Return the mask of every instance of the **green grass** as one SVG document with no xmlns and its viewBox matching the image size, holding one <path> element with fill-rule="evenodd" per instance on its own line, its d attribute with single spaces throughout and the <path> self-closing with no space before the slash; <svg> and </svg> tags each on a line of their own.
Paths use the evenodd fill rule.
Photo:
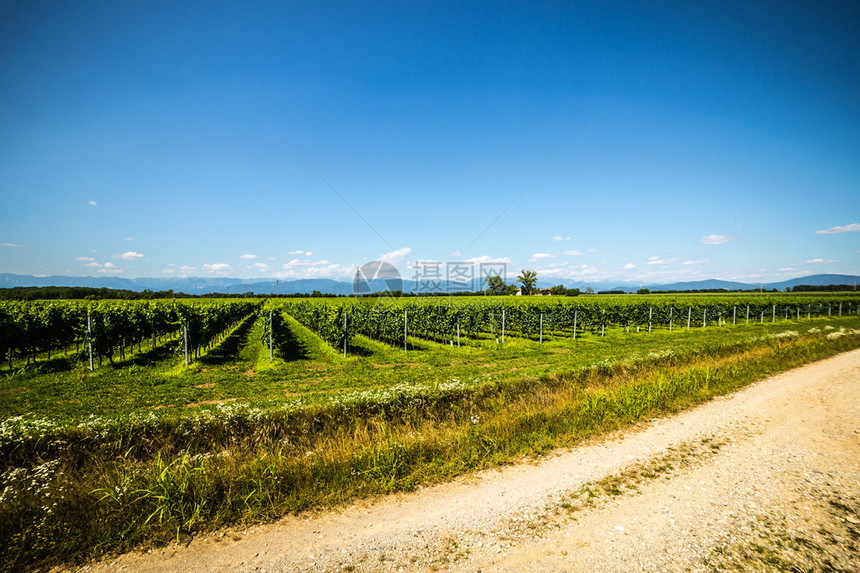
<svg viewBox="0 0 860 573">
<path fill-rule="evenodd" d="M 691 329 L 680 328 L 626 333 L 621 329 L 608 329 L 605 338 L 592 334 L 580 335 L 576 341 L 567 336 L 545 336 L 544 343 L 508 335 L 504 345 L 487 340 L 471 341 L 458 347 L 415 338 L 409 339 L 409 350 L 357 336 L 347 358 L 287 316 L 287 329 L 275 343 L 275 361 L 268 361 L 268 347 L 260 342 L 261 325 L 249 320 L 198 361 L 184 368 L 181 355 L 164 347 L 117 365 L 106 365 L 90 374 L 82 361 L 67 371 L 45 371 L 37 367 L 0 376 L 0 419 L 27 413 L 71 422 L 91 415 L 108 416 L 155 410 L 182 412 L 236 399 L 263 408 L 300 398 L 306 403 L 325 401 L 336 395 L 359 390 L 385 388 L 397 384 L 433 384 L 452 380 L 510 380 L 538 377 L 575 369 L 605 360 L 619 360 L 667 351 L 684 353 L 717 345 L 737 343 L 788 330 L 804 331 L 812 326 L 837 328 L 857 326 L 856 317 L 822 319 Z"/>
<path fill-rule="evenodd" d="M 245 321 L 214 348 L 186 369 L 176 356 L 155 357 L 145 368 L 139 364 L 57 373 L 20 372 L 2 379 L 4 421 L 0 430 L 0 561 L 6 570 L 31 569 L 151 543 L 156 544 L 233 523 L 271 519 L 285 513 L 341 504 L 357 497 L 404 490 L 577 443 L 592 436 L 696 404 L 782 370 L 860 346 L 860 317 L 718 328 L 630 333 L 610 330 L 605 338 L 550 339 L 544 344 L 511 337 L 502 346 L 486 340 L 458 348 L 416 339 L 410 352 L 358 336 L 346 359 L 293 320 L 275 339 L 275 360 L 270 362 L 257 319 Z M 828 338 L 825 333 L 842 329 L 845 335 Z"/>
</svg>

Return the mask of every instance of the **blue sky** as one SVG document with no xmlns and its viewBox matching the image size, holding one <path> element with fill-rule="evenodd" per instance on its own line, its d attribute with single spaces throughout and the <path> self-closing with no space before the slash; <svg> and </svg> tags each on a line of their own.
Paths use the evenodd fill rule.
<svg viewBox="0 0 860 573">
<path fill-rule="evenodd" d="M 409 278 L 417 261 L 461 262 L 504 261 L 511 275 L 523 268 L 536 270 L 541 280 L 663 282 L 712 278 L 757 282 L 828 272 L 860 275 L 860 4 L 852 2 L 513 2 L 296 2 L 244 3 L 34 2 L 6 3 L 0 25 L 0 272 L 95 276 L 351 277 L 356 266 L 383 256 Z"/>
</svg>

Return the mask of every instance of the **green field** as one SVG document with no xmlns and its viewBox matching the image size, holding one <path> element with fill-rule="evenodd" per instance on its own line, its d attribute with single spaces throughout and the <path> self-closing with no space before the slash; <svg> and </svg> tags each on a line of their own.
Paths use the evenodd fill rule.
<svg viewBox="0 0 860 573">
<path fill-rule="evenodd" d="M 74 562 L 92 555 L 166 541 L 227 524 L 271 519 L 287 512 L 340 504 L 356 497 L 403 490 L 565 446 L 646 418 L 669 414 L 778 371 L 860 346 L 859 296 L 844 292 L 837 295 L 550 297 L 484 297 L 441 299 L 284 299 L 190 302 L 12 303 L 0 307 L 0 320 L 15 321 L 18 336 L 3 339 L 6 364 L 0 374 L 0 489 L 0 559 L 10 571 Z"/>
<path fill-rule="evenodd" d="M 830 315 L 830 325 L 840 327 L 839 315 L 856 314 L 859 297 L 794 295 L 736 296 L 625 296 L 558 298 L 477 297 L 450 299 L 306 299 L 241 301 L 240 316 L 223 332 L 210 329 L 209 336 L 217 335 L 217 342 L 185 367 L 181 336 L 166 323 L 157 332 L 164 339 L 153 349 L 148 335 L 136 344 L 132 333 L 125 334 L 131 344 L 125 357 L 89 370 L 83 337 L 76 342 L 77 350 L 49 358 L 44 349 L 28 367 L 22 351 L 15 365 L 1 380 L 0 418 L 28 414 L 72 421 L 92 415 L 117 415 L 156 409 L 181 413 L 229 401 L 239 401 L 263 408 L 298 400 L 304 403 L 320 402 L 340 393 L 406 384 L 436 384 L 454 379 L 476 383 L 538 377 L 610 360 L 619 361 L 665 352 L 686 353 L 718 344 L 754 340 L 772 333 L 800 329 L 814 317 Z M 302 305 L 318 311 L 338 328 L 342 323 L 342 308 L 350 315 L 346 358 L 343 354 L 344 329 L 338 329 L 330 343 L 318 336 L 323 327 L 311 330 L 291 316 Z M 268 330 L 270 310 L 276 317 L 270 361 Z M 427 309 L 447 311 L 446 322 L 426 317 Z M 127 314 L 129 307 L 145 307 L 147 303 L 124 302 L 113 307 Z M 403 311 L 413 317 L 403 346 Z M 50 303 L 54 306 L 69 306 L 86 316 L 79 303 Z M 423 318 L 438 325 L 434 330 L 414 324 Z M 572 334 L 573 309 L 577 311 L 577 335 Z M 506 309 L 505 337 L 502 343 L 502 308 Z M 364 328 L 352 317 L 364 311 Z M 672 330 L 668 308 L 674 308 Z M 687 309 L 691 314 L 691 328 L 687 328 Z M 746 306 L 754 307 L 748 322 Z M 138 325 L 140 331 L 147 334 L 151 328 Z M 555 315 L 565 312 L 566 324 Z"/>
</svg>

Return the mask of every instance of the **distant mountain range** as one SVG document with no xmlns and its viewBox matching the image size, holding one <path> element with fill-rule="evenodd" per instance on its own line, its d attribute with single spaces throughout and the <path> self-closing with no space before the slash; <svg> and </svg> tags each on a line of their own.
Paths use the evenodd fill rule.
<svg viewBox="0 0 860 573">
<path fill-rule="evenodd" d="M 122 289 L 137 291 L 147 290 L 180 292 L 196 295 L 215 293 L 291 294 L 296 293 L 309 294 L 315 291 L 325 294 L 350 295 L 354 293 L 352 282 L 323 279 L 276 280 L 272 279 L 243 279 L 216 277 L 162 278 L 81 277 L 61 276 L 38 276 L 1 273 L 0 278 L 0 288 L 20 287 L 65 286 Z M 713 279 L 700 281 L 641 285 L 652 291 L 677 291 L 722 289 L 731 290 L 776 289 L 782 292 L 785 288 L 800 285 L 824 286 L 834 284 L 856 285 L 860 276 L 852 275 L 821 274 L 800 277 L 784 281 L 760 284 L 743 283 Z M 596 292 L 613 290 L 635 293 L 641 286 L 637 283 L 581 282 L 559 279 L 555 281 L 538 281 L 538 287 L 543 288 L 562 283 L 568 288 L 578 288 L 583 291 L 590 287 Z M 374 292 L 386 290 L 386 281 L 379 279 L 370 282 L 370 290 Z M 403 279 L 403 292 L 417 291 L 417 282 Z"/>
<path fill-rule="evenodd" d="M 689 282 L 681 282 L 658 285 L 645 285 L 650 291 L 671 291 L 708 290 L 718 289 L 735 290 L 743 290 L 758 289 L 783 291 L 788 287 L 794 287 L 800 285 L 822 286 L 831 285 L 855 285 L 860 277 L 853 275 L 825 274 L 820 274 L 800 277 L 779 282 L 765 283 L 743 283 L 713 279 Z"/>
</svg>

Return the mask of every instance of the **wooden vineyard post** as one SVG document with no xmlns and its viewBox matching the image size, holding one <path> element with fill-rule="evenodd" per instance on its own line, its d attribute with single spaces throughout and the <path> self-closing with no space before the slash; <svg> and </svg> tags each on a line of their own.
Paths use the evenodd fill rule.
<svg viewBox="0 0 860 573">
<path fill-rule="evenodd" d="M 775 323 L 775 303 L 772 307 L 772 323 Z"/>
<path fill-rule="evenodd" d="M 273 335 L 272 331 L 273 323 L 273 316 L 272 311 L 270 311 L 269 318 L 269 353 L 270 363 L 273 359 Z"/>
<path fill-rule="evenodd" d="M 733 326 L 737 325 L 736 324 L 736 306 L 733 306 Z"/>
<path fill-rule="evenodd" d="M 764 315 L 765 313 L 763 310 L 761 313 L 761 317 L 760 324 L 763 324 Z"/>
<path fill-rule="evenodd" d="M 749 324 L 749 305 L 747 305 L 746 308 L 746 321 L 747 327 Z"/>
<path fill-rule="evenodd" d="M 687 327 L 687 331 L 691 330 L 690 329 L 691 323 L 691 307 L 688 307 L 688 314 Z"/>
<path fill-rule="evenodd" d="M 89 370 L 92 372 L 94 369 L 93 364 L 92 341 L 91 316 L 88 310 L 87 319 L 87 338 L 88 344 L 89 366 Z M 11 359 L 10 364 L 11 366 Z"/>
<path fill-rule="evenodd" d="M 673 308 L 675 307 L 670 307 L 670 311 L 669 318 L 670 318 L 669 325 L 669 331 L 673 330 L 672 329 L 673 323 Z"/>
<path fill-rule="evenodd" d="M 577 326 L 578 310 L 575 309 L 574 317 L 573 332 L 573 339 L 575 342 L 576 338 L 577 330 Z"/>
<path fill-rule="evenodd" d="M 188 354 L 188 335 L 187 326 L 183 325 L 183 339 L 184 361 L 186 367 L 189 363 Z"/>
<path fill-rule="evenodd" d="M 800 309 L 799 305 L 796 309 L 797 316 L 797 320 L 800 321 Z"/>
<path fill-rule="evenodd" d="M 344 340 L 343 357 L 346 358 L 347 354 L 347 315 L 348 314 L 344 313 L 344 324 L 343 328 L 344 336 Z"/>
<path fill-rule="evenodd" d="M 703 310 L 703 328 L 707 327 L 706 326 L 707 316 L 707 308 L 706 308 L 704 309 Z"/>
<path fill-rule="evenodd" d="M 843 316 L 842 315 L 842 302 L 840 302 L 839 305 L 839 317 Z"/>
<path fill-rule="evenodd" d="M 407 346 L 408 326 L 408 311 L 404 310 L 404 352 L 407 352 Z"/>
<path fill-rule="evenodd" d="M 652 322 L 653 312 L 653 308 L 649 307 L 649 325 L 648 332 L 651 333 L 652 329 Z"/>
<path fill-rule="evenodd" d="M 501 341 L 503 345 L 505 341 L 505 309 L 502 310 L 501 332 Z"/>
<path fill-rule="evenodd" d="M 832 316 L 831 315 L 832 305 L 829 304 L 828 307 L 828 317 Z"/>
<path fill-rule="evenodd" d="M 458 316 L 457 321 L 457 347 L 460 348 L 460 319 Z"/>
</svg>

